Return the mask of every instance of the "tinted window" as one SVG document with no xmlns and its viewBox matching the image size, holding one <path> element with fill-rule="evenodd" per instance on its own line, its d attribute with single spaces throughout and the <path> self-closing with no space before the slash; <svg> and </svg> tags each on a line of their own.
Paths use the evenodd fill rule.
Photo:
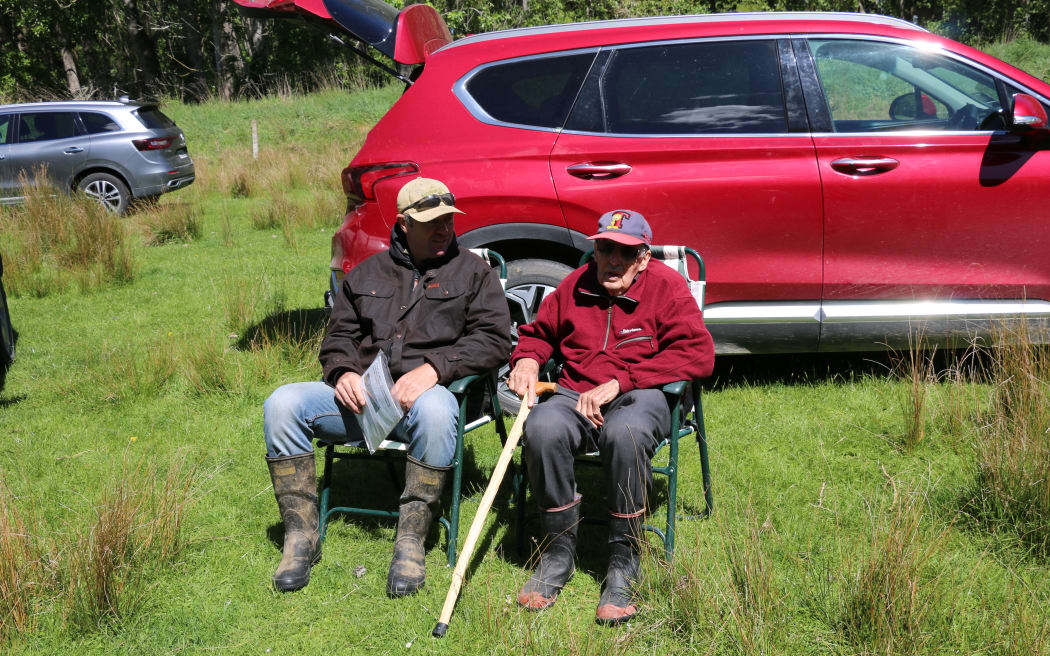
<svg viewBox="0 0 1050 656">
<path fill-rule="evenodd" d="M 1003 125 L 998 113 L 1001 107 L 995 81 L 991 76 L 949 58 L 904 45 L 869 41 L 837 40 L 812 40 L 810 44 L 836 132 L 855 132 L 915 129 L 966 130 L 994 129 Z"/>
<path fill-rule="evenodd" d="M 0 115 L 0 144 L 6 143 L 9 133 L 11 132 L 10 127 L 12 123 L 11 119 L 11 115 Z"/>
<path fill-rule="evenodd" d="M 471 78 L 466 87 L 467 92 L 491 117 L 504 122 L 550 128 L 561 127 L 594 57 L 594 52 L 583 54 L 538 58 L 495 65 L 484 69 Z"/>
<path fill-rule="evenodd" d="M 19 143 L 26 143 L 72 137 L 76 135 L 76 130 L 74 122 L 74 112 L 40 112 L 38 113 L 20 113 Z"/>
<path fill-rule="evenodd" d="M 774 41 L 733 41 L 696 43 L 621 49 L 615 53 L 603 76 L 603 95 L 607 132 L 624 134 L 780 133 L 787 131 L 785 108 Z"/>
<path fill-rule="evenodd" d="M 176 127 L 176 123 L 158 109 L 154 107 L 143 108 L 134 112 L 144 126 L 150 129 L 164 129 Z"/>
<path fill-rule="evenodd" d="M 90 134 L 120 131 L 121 127 L 110 117 L 102 113 L 86 112 L 80 112 L 80 116 L 86 130 Z"/>
</svg>

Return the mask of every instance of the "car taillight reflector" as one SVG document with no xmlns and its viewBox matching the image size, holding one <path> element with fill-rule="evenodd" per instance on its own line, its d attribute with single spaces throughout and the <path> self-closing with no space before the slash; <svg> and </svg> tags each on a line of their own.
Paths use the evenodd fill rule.
<svg viewBox="0 0 1050 656">
<path fill-rule="evenodd" d="M 360 200 L 375 200 L 374 186 L 382 180 L 393 177 L 418 173 L 419 169 L 415 164 L 408 162 L 393 162 L 380 164 L 345 168 L 342 174 L 342 182 L 344 191 L 348 197 L 355 197 Z"/>
<path fill-rule="evenodd" d="M 137 139 L 132 141 L 133 145 L 140 151 L 158 150 L 165 149 L 171 146 L 175 139 L 171 137 L 153 137 L 155 138 Z"/>
</svg>

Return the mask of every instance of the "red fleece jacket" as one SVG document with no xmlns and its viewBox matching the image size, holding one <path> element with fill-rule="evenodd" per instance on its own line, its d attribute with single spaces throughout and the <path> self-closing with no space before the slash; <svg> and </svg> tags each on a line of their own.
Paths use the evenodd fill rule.
<svg viewBox="0 0 1050 656">
<path fill-rule="evenodd" d="M 623 297 L 609 297 L 598 283 L 593 261 L 570 274 L 542 303 L 535 321 L 519 327 L 519 341 L 511 359 L 512 365 L 522 358 L 531 358 L 542 364 L 552 357 L 564 365 L 558 384 L 581 393 L 615 378 L 623 393 L 639 388 L 653 388 L 673 381 L 708 377 L 712 371 L 714 358 L 712 338 L 704 325 L 701 313 L 683 277 L 661 262 L 652 259 L 646 270 L 639 274 Z"/>
</svg>

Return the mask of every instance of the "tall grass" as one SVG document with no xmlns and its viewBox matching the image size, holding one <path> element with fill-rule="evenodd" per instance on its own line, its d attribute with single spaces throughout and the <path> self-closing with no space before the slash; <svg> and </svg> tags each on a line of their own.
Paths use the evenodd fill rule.
<svg viewBox="0 0 1050 656">
<path fill-rule="evenodd" d="M 976 433 L 977 468 L 976 487 L 970 510 L 979 518 L 1000 529 L 1015 533 L 1025 546 L 1044 558 L 1050 556 L 1050 346 L 1039 342 L 1045 341 L 1046 335 L 1033 335 L 1027 323 L 1022 322 L 998 334 L 989 366 L 989 377 L 994 389 L 993 406 Z"/>
<path fill-rule="evenodd" d="M 177 462 L 162 476 L 154 463 L 130 465 L 126 459 L 120 477 L 104 493 L 95 510 L 95 520 L 86 532 L 80 534 L 72 544 L 65 593 L 67 617 L 73 625 L 83 629 L 92 629 L 107 621 L 127 619 L 140 605 L 148 578 L 156 567 L 171 562 L 182 546 L 182 528 L 191 498 L 192 470 L 186 471 L 182 462 Z"/>
<path fill-rule="evenodd" d="M 891 360 L 896 360 L 895 372 L 905 380 L 903 407 L 904 428 L 898 443 L 902 449 L 909 452 L 914 450 L 924 439 L 926 435 L 929 412 L 930 387 L 937 381 L 937 373 L 935 364 L 936 348 L 930 348 L 925 337 L 924 326 L 909 330 L 908 347 L 902 356 L 895 353 L 891 355 Z"/>
<path fill-rule="evenodd" d="M 0 230 L 6 238 L 0 244 L 5 264 L 4 283 L 9 295 L 41 297 L 64 290 L 75 284 L 82 290 L 89 290 L 112 284 L 128 284 L 135 278 L 138 265 L 122 221 L 91 199 L 70 196 L 47 186 L 23 179 L 23 186 L 27 199 L 23 205 L 0 209 Z"/>
<path fill-rule="evenodd" d="M 53 573 L 49 568 L 36 540 L 41 526 L 36 515 L 21 508 L 4 480 L 0 477 L 0 646 L 16 635 L 30 632 L 35 629 L 37 608 L 53 584 Z"/>
<path fill-rule="evenodd" d="M 203 221 L 201 215 L 201 208 L 197 203 L 181 200 L 171 203 L 157 204 L 143 212 L 139 220 L 144 225 L 147 235 L 146 241 L 150 245 L 157 245 L 173 242 L 191 242 L 200 238 L 203 231 Z"/>
<path fill-rule="evenodd" d="M 932 534 L 922 528 L 926 497 L 921 491 L 908 491 L 898 496 L 894 482 L 894 497 L 889 508 L 877 508 L 872 515 L 872 531 L 869 545 L 855 559 L 844 580 L 839 625 L 843 634 L 854 646 L 882 654 L 907 653 L 923 653 L 930 635 L 927 618 L 937 601 L 934 585 L 937 574 L 930 571 L 947 533 Z"/>
<path fill-rule="evenodd" d="M 44 531 L 41 500 L 31 493 L 17 498 L 0 479 L 0 643 L 35 631 L 39 609 L 56 598 L 64 610 L 63 617 L 72 629 L 92 631 L 107 622 L 129 618 L 139 607 L 148 584 L 159 568 L 174 561 L 184 544 L 183 528 L 193 496 L 192 488 L 196 475 L 194 468 L 179 458 L 164 473 L 153 463 L 132 464 L 126 455 L 119 476 L 110 481 L 92 508 L 94 519 L 86 526 L 78 525 L 72 518 L 68 533 Z"/>
</svg>

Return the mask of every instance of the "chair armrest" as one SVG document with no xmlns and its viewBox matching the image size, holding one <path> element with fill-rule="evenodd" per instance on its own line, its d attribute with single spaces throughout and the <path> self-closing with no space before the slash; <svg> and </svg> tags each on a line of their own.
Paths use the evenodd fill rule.
<svg viewBox="0 0 1050 656">
<path fill-rule="evenodd" d="M 675 381 L 662 386 L 662 391 L 668 394 L 675 395 L 681 395 L 689 381 Z"/>
<path fill-rule="evenodd" d="M 458 379 L 449 384 L 448 389 L 450 392 L 457 395 L 465 393 L 473 384 L 482 379 L 482 374 L 473 374 Z"/>
</svg>

